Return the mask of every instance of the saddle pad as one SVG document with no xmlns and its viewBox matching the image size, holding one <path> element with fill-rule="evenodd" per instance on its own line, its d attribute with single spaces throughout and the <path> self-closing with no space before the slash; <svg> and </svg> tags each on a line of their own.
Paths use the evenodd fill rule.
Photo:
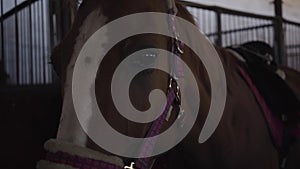
<svg viewBox="0 0 300 169">
<path fill-rule="evenodd" d="M 238 71 L 239 71 L 241 75 L 247 83 L 252 91 L 257 101 L 260 105 L 263 111 L 266 120 L 268 124 L 269 129 L 275 145 L 277 146 L 275 147 L 281 148 L 283 145 L 284 137 L 286 136 L 284 132 L 286 132 L 286 129 L 288 129 L 288 135 L 289 135 L 293 138 L 300 139 L 300 121 L 298 120 L 296 125 L 290 125 L 286 123 L 283 122 L 280 117 L 279 117 L 275 114 L 271 110 L 255 84 L 247 72 L 242 66 L 238 66 Z M 300 116 L 300 110 L 296 115 Z"/>
</svg>

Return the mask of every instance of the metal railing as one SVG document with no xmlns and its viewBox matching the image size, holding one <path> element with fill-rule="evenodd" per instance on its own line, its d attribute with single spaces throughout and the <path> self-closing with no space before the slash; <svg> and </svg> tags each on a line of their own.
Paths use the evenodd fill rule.
<svg viewBox="0 0 300 169">
<path fill-rule="evenodd" d="M 2 38 L 1 36 L 2 48 L 1 61 L 4 66 L 2 67 L 5 78 L 4 83 L 11 85 L 41 84 L 47 84 L 52 82 L 51 68 L 48 64 L 48 57 L 50 53 L 51 46 L 50 43 L 49 16 L 45 14 L 49 11 L 47 11 L 48 1 L 44 0 L 39 1 L 35 0 L 31 1 L 25 1 L 18 5 L 15 0 L 15 7 L 5 13 L 2 13 L 0 21 L 2 30 L 1 29 Z M 2 9 L 5 1 L 2 0 L 1 3 Z"/>
<path fill-rule="evenodd" d="M 61 39 L 69 27 L 70 21 L 64 12 L 66 10 L 62 8 L 62 1 L 58 0 L 25 0 L 21 2 L 16 0 L 8 1 L 15 4 L 10 10 L 4 11 L 4 2 L 8 0 L 0 0 L 0 69 L 0 85 L 15 85 L 19 86 L 26 85 L 42 85 L 55 83 L 55 75 L 50 64 L 48 63 L 51 50 Z M 200 28 L 208 37 L 214 43 L 224 47 L 234 45 L 238 45 L 250 41 L 264 41 L 274 47 L 277 61 L 285 60 L 285 64 L 300 71 L 300 24 L 283 20 L 284 42 L 280 42 L 280 40 L 277 26 L 278 18 L 236 11 L 214 6 L 208 6 L 195 3 L 181 1 L 194 16 Z M 280 48 L 284 49 L 284 56 L 278 52 Z"/>
<path fill-rule="evenodd" d="M 1 47 L 0 66 L 0 85 L 11 86 L 36 85 L 42 85 L 53 84 L 56 78 L 51 66 L 49 63 L 49 58 L 52 48 L 60 41 L 63 35 L 61 16 L 61 10 L 58 5 L 62 2 L 58 0 L 25 0 L 21 1 L 13 0 L 15 1 L 0 0 L 0 43 Z M 8 6 L 8 2 L 13 5 L 4 11 L 4 8 Z"/>
<path fill-rule="evenodd" d="M 300 24 L 292 22 L 286 21 L 284 21 L 285 45 L 287 61 L 287 65 L 300 71 Z"/>
<path fill-rule="evenodd" d="M 291 21 L 283 20 L 283 29 L 282 29 L 284 37 L 283 42 L 281 42 L 280 34 L 277 23 L 282 20 L 279 18 L 237 11 L 215 6 L 208 6 L 190 2 L 182 1 L 182 3 L 187 6 L 188 10 L 191 12 L 200 28 L 212 42 L 220 46 L 226 47 L 227 46 L 238 45 L 250 41 L 263 41 L 274 47 L 274 51 L 277 62 L 296 69 L 300 71 L 300 24 Z"/>
</svg>

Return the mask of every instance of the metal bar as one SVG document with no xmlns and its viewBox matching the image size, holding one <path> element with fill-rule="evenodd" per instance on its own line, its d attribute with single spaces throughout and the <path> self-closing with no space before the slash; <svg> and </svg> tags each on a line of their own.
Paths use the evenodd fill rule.
<svg viewBox="0 0 300 169">
<path fill-rule="evenodd" d="M 255 14 L 244 12 L 232 10 L 216 6 L 212 6 L 199 4 L 194 2 L 180 1 L 178 2 L 184 5 L 192 7 L 204 9 L 209 10 L 215 11 L 218 10 L 219 12 L 229 14 L 242 16 L 258 18 L 263 19 L 273 20 L 274 19 L 273 17 L 261 15 Z"/>
<path fill-rule="evenodd" d="M 54 27 L 53 20 L 53 8 L 54 4 L 53 6 L 54 1 L 48 1 L 49 5 L 49 19 L 50 35 L 50 49 L 52 50 L 56 44 L 55 43 Z M 52 80 L 55 79 L 55 73 L 52 73 L 52 76 L 50 76 Z M 51 60 L 50 61 L 51 63 Z"/>
<path fill-rule="evenodd" d="M 36 48 L 37 43 L 36 30 L 37 32 L 36 27 L 36 9 L 35 4 L 32 4 L 32 19 L 33 23 L 32 32 L 32 50 L 33 56 L 32 54 L 33 58 L 32 61 L 33 77 L 33 84 L 36 84 L 37 83 L 36 66 L 37 68 L 36 62 L 37 58 L 36 60 L 37 53 Z"/>
<path fill-rule="evenodd" d="M 264 28 L 271 27 L 274 25 L 272 24 L 267 24 L 265 25 L 255 26 L 253 27 L 243 28 L 230 30 L 222 31 L 221 34 L 228 34 L 238 32 L 246 31 L 254 29 Z M 215 33 L 207 34 L 207 36 L 219 35 L 217 34 L 220 32 Z"/>
<path fill-rule="evenodd" d="M 33 51 L 32 47 L 33 45 L 32 30 L 32 4 L 30 4 L 29 7 L 29 41 L 31 48 L 29 49 L 30 51 L 29 56 L 29 60 L 30 66 L 29 64 L 30 70 L 29 70 L 30 72 L 30 83 L 33 84 Z"/>
<path fill-rule="evenodd" d="M 262 33 L 263 37 L 261 37 L 265 40 L 264 41 L 268 43 L 267 40 L 267 35 L 266 28 L 262 28 Z"/>
<path fill-rule="evenodd" d="M 41 39 L 41 13 L 40 15 L 41 10 L 39 5 L 40 3 L 40 1 L 38 1 L 37 3 L 36 1 L 37 13 L 37 54 L 38 52 L 37 57 L 37 64 L 38 80 L 38 84 L 41 84 L 42 82 L 42 67 L 41 63 L 42 57 L 41 59 L 42 55 L 41 44 L 42 44 Z"/>
<path fill-rule="evenodd" d="M 4 59 L 5 63 L 4 61 L 5 68 L 5 72 L 6 70 L 9 74 L 11 71 L 10 72 L 11 68 L 10 69 L 11 65 L 9 63 L 8 59 L 6 59 L 6 57 L 8 53 L 8 44 L 6 43 L 4 43 L 4 50 L 3 48 L 4 52 L 4 57 L 5 61 Z M 8 37 L 7 32 L 4 32 L 3 42 L 8 39 Z M 3 22 L 5 26 L 3 27 L 9 27 L 10 25 L 9 19 L 8 21 L 4 23 L 5 22 Z M 10 80 L 12 78 L 10 75 L 8 80 Z"/>
<path fill-rule="evenodd" d="M 300 70 L 300 45 L 297 47 L 298 51 L 298 57 L 296 59 L 297 64 L 298 62 L 297 69 L 299 72 Z M 300 34 L 299 36 L 300 32 L 300 26 L 298 26 L 298 29 L 297 36 L 298 34 L 297 38 L 297 42 L 300 43 Z"/>
<path fill-rule="evenodd" d="M 300 48 L 300 44 L 289 44 L 291 45 L 286 45 L 286 48 Z M 297 42 L 296 41 L 296 43 L 297 43 Z"/>
<path fill-rule="evenodd" d="M 283 18 L 284 19 L 282 19 L 284 23 L 294 25 L 300 27 L 300 23 L 298 23 L 291 21 L 288 20 Z"/>
<path fill-rule="evenodd" d="M 297 56 L 294 60 L 295 64 L 295 68 L 294 66 L 295 70 L 298 66 L 297 59 Z M 297 38 L 298 37 L 294 36 L 294 44 L 298 43 L 297 42 Z M 296 53 L 297 53 L 297 49 L 296 47 L 293 51 Z M 297 31 L 297 30 L 295 26 L 294 27 L 295 34 Z"/>
<path fill-rule="evenodd" d="M 23 53 L 22 55 L 24 67 L 23 72 L 24 75 L 23 80 L 23 84 L 27 84 L 28 73 L 27 68 L 28 68 L 27 57 L 27 31 L 26 33 L 27 29 L 26 19 L 27 13 L 27 9 L 24 9 L 23 12 L 22 19 L 22 23 L 23 33 L 22 31 L 23 37 L 23 45 L 22 43 L 23 49 Z"/>
<path fill-rule="evenodd" d="M 45 0 L 45 14 L 46 25 L 45 29 L 46 27 L 46 47 L 45 45 L 47 53 L 45 54 L 47 55 L 46 70 L 47 70 L 46 75 L 47 83 L 51 83 L 52 81 L 51 72 L 52 74 L 51 69 L 52 71 L 50 63 L 49 53 L 52 48 L 51 47 L 51 40 L 50 40 L 52 36 L 49 32 L 50 32 L 50 28 L 51 29 L 49 25 L 50 25 L 50 21 L 49 8 L 49 0 Z"/>
<path fill-rule="evenodd" d="M 276 52 L 275 53 L 275 57 L 278 63 L 281 64 L 286 64 L 285 58 L 284 45 L 284 36 L 283 32 L 282 23 L 283 23 L 281 18 L 277 18 L 276 23 L 275 21 L 274 34 L 274 40 L 275 44 L 274 44 Z"/>
<path fill-rule="evenodd" d="M 279 17 L 282 17 L 282 0 L 276 0 L 274 1 L 275 7 L 275 15 Z"/>
<path fill-rule="evenodd" d="M 20 27 L 19 25 L 20 31 L 20 63 L 19 61 L 20 69 L 20 74 L 21 72 L 20 79 L 20 84 L 24 84 L 25 78 L 26 78 L 26 74 L 25 67 L 26 69 L 25 54 L 25 46 L 24 48 L 25 40 L 24 23 L 25 9 L 19 12 L 19 14 L 20 14 L 18 22 L 21 22 L 19 23 Z"/>
<path fill-rule="evenodd" d="M 58 39 L 62 39 L 63 37 L 63 35 L 65 31 L 65 25 L 63 21 L 64 21 L 62 7 L 62 1 L 56 1 L 56 17 L 57 15 L 56 19 L 57 25 L 56 23 L 57 29 L 56 27 L 57 33 L 56 31 Z"/>
<path fill-rule="evenodd" d="M 259 34 L 259 30 L 261 29 L 257 29 L 256 31 L 255 29 L 255 34 L 256 40 L 259 40 L 260 39 Z M 259 24 L 259 21 L 255 19 L 254 18 L 254 22 L 256 26 L 258 24 L 259 26 L 258 22 Z"/>
<path fill-rule="evenodd" d="M 5 72 L 5 65 L 6 67 L 4 53 L 5 52 L 4 47 L 4 30 L 3 21 L 0 21 L 1 31 L 1 61 L 3 66 L 0 67 L 1 71 L 0 69 L 1 72 Z M 1 17 L 3 14 L 3 9 L 4 11 L 3 6 L 3 0 L 0 0 L 1 1 L 0 3 L 1 13 Z"/>
<path fill-rule="evenodd" d="M 26 32 L 25 30 L 26 38 L 26 66 L 27 64 L 26 73 L 27 71 L 26 75 L 27 73 L 26 80 L 26 84 L 30 84 L 30 72 L 31 74 L 30 69 L 30 51 L 29 46 L 31 46 L 30 43 L 30 33 L 29 24 L 30 26 L 29 19 L 29 11 L 30 5 L 29 8 L 28 7 L 26 15 L 25 20 L 25 22 L 24 20 L 26 27 Z"/>
<path fill-rule="evenodd" d="M 208 15 L 206 10 L 205 12 L 204 10 L 204 20 L 205 22 L 209 21 Z M 209 31 L 209 25 L 207 24 L 203 25 L 206 27 L 204 29 L 206 33 L 207 32 Z"/>
<path fill-rule="evenodd" d="M 274 45 L 273 36 L 272 38 L 273 34 L 273 31 L 275 30 L 270 29 L 268 29 L 268 32 L 269 42 L 272 42 L 273 47 Z M 274 50 L 274 55 L 275 53 L 275 48 Z M 272 27 L 274 29 L 273 24 Z"/>
<path fill-rule="evenodd" d="M 216 27 L 217 31 L 217 37 L 216 44 L 220 46 L 224 45 L 223 44 L 222 39 L 222 26 L 221 13 L 219 11 L 215 11 L 216 15 L 216 21 L 217 21 L 216 25 L 217 29 Z"/>
<path fill-rule="evenodd" d="M 20 72 L 19 64 L 20 60 L 19 55 L 19 32 L 18 17 L 18 11 L 15 11 L 15 34 L 16 38 L 15 36 L 16 44 L 16 74 L 17 82 L 16 80 L 17 85 L 19 85 L 20 79 L 19 80 L 20 75 L 18 74 L 20 74 L 19 70 Z M 17 4 L 17 0 L 15 0 L 15 7 Z"/>
<path fill-rule="evenodd" d="M 53 5 L 54 1 L 49 1 L 49 8 L 50 24 L 50 36 L 51 34 L 50 39 L 50 48 L 53 49 L 55 44 L 54 43 L 54 31 L 53 16 Z"/>
<path fill-rule="evenodd" d="M 0 16 L 0 22 L 4 22 L 3 21 L 11 16 L 15 15 L 15 13 L 25 8 L 36 1 L 39 1 L 37 0 L 28 0 L 26 1 L 25 1 L 16 6 L 4 14 Z M 0 5 L 3 6 L 3 5 L 4 4 Z"/>
<path fill-rule="evenodd" d="M 276 54 L 275 56 L 279 64 L 286 64 L 286 59 L 284 49 L 284 38 L 283 27 L 282 10 L 282 0 L 275 0 L 275 13 L 276 17 L 275 22 L 275 27 L 274 31 L 275 37 L 275 44 Z"/>
<path fill-rule="evenodd" d="M 232 32 L 231 37 L 231 42 L 232 40 L 231 45 L 231 46 L 234 45 L 236 45 L 236 38 L 234 34 Z M 235 22 L 236 16 L 231 16 L 230 23 L 233 27 L 236 27 Z"/>
<path fill-rule="evenodd" d="M 25 21 L 26 13 L 26 9 L 22 10 L 23 15 L 22 13 L 21 17 L 22 16 L 21 22 L 20 20 L 22 27 L 22 55 L 21 53 L 23 67 L 21 71 L 22 73 L 22 85 L 26 84 L 27 72 L 26 70 L 28 65 L 26 63 L 26 25 Z"/>
<path fill-rule="evenodd" d="M 240 24 L 238 22 L 238 17 L 236 16 L 235 15 L 233 22 L 233 23 L 235 26 L 235 27 Z M 235 45 L 239 43 L 238 37 L 240 36 L 235 36 L 234 39 L 234 43 Z M 239 34 L 241 34 L 240 32 Z"/>
<path fill-rule="evenodd" d="M 234 42 L 233 41 L 233 33 L 232 33 L 228 35 L 229 43 L 228 47 L 229 46 L 232 46 Z M 233 25 L 232 24 L 232 20 L 231 19 L 232 15 L 228 15 L 227 18 L 227 23 L 230 27 L 230 30 Z"/>
<path fill-rule="evenodd" d="M 257 30 L 258 29 L 252 29 L 252 39 L 250 40 L 255 40 L 253 41 L 257 40 L 256 34 Z M 255 26 L 256 25 L 255 22 L 255 18 L 251 18 L 251 24 Z"/>
<path fill-rule="evenodd" d="M 43 76 L 42 74 L 43 78 L 42 80 L 44 85 L 45 83 L 46 85 L 46 62 L 45 58 L 46 60 L 45 48 L 46 44 L 45 39 L 44 35 L 45 37 L 45 28 L 44 21 L 45 23 L 44 14 L 44 0 L 42 0 L 41 3 L 41 14 L 42 18 L 41 16 L 42 20 L 42 31 L 41 29 L 42 33 L 42 60 Z"/>
</svg>

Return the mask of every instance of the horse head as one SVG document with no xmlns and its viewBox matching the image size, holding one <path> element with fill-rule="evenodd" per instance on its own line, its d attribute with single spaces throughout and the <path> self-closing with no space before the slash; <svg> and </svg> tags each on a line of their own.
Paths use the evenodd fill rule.
<svg viewBox="0 0 300 169">
<path fill-rule="evenodd" d="M 69 32 L 63 40 L 53 51 L 51 58 L 54 68 L 61 79 L 63 90 L 63 108 L 57 138 L 61 140 L 103 151 L 85 134 L 78 120 L 74 107 L 74 103 L 72 97 L 72 79 L 76 61 L 84 45 L 95 32 L 107 24 L 119 18 L 134 14 L 146 12 L 155 12 L 168 14 L 172 6 L 178 10 L 177 16 L 185 18 L 194 24 L 193 18 L 184 7 L 176 3 L 170 5 L 174 1 L 142 1 L 138 0 L 122 1 L 113 0 L 111 1 L 96 1 L 84 0 L 80 6 L 72 26 Z M 162 35 L 149 33 L 132 36 L 122 40 L 111 48 L 100 63 L 95 81 L 95 95 L 98 104 L 105 118 L 111 126 L 115 126 L 116 130 L 121 133 L 133 137 L 144 137 L 147 133 L 151 124 L 149 121 L 144 123 L 131 122 L 122 116 L 114 105 L 113 97 L 111 93 L 111 85 L 116 68 L 124 61 L 126 57 L 135 54 L 139 59 L 127 62 L 128 68 L 137 67 L 144 67 L 159 64 L 169 68 L 170 64 L 167 57 L 158 57 L 160 51 L 153 49 L 159 49 L 171 52 L 174 46 L 174 42 L 172 38 Z M 165 99 L 153 99 L 149 101 L 149 95 L 154 89 L 158 89 L 166 95 L 170 87 L 170 75 L 166 72 L 154 69 L 146 69 L 135 76 L 130 83 L 129 90 L 130 103 L 139 111 L 143 112 L 151 108 L 151 105 L 161 105 L 154 109 L 157 113 L 161 113 L 161 108 Z M 192 72 L 197 74 L 201 68 L 204 72 L 201 77 L 207 81 L 205 70 L 197 58 L 192 59 L 193 52 L 187 47 L 183 46 L 182 60 L 192 67 Z M 110 39 L 114 36 L 114 31 L 107 30 L 103 38 L 108 41 L 100 47 L 110 43 Z M 176 118 L 178 111 L 174 109 L 171 114 L 170 121 L 163 125 L 166 129 Z M 158 23 L 154 20 L 147 20 L 148 26 L 157 27 L 162 23 Z M 93 62 L 92 58 L 85 58 L 86 63 Z M 208 110 L 207 102 L 203 101 L 204 109 Z M 132 23 L 132 29 L 142 23 Z M 122 92 L 123 89 L 116 88 L 117 92 Z M 122 81 L 118 81 L 114 84 L 122 84 Z M 168 18 L 166 17 L 164 22 L 168 23 Z M 197 77 L 197 83 L 200 84 L 200 80 Z M 118 31 L 123 31 L 121 27 Z M 176 86 L 171 87 L 176 89 Z M 177 91 L 179 96 L 180 91 Z M 125 74 L 120 76 L 127 76 Z M 142 51 L 138 53 L 135 52 Z"/>
<path fill-rule="evenodd" d="M 70 31 L 62 41 L 53 51 L 51 58 L 54 68 L 61 79 L 63 90 L 63 105 L 57 140 L 73 145 L 80 146 L 73 149 L 76 155 L 98 159 L 124 167 L 123 163 L 130 159 L 119 156 L 114 158 L 115 154 L 100 146 L 94 138 L 86 133 L 91 132 L 104 140 L 114 131 L 133 138 L 145 138 L 155 125 L 147 119 L 140 123 L 134 120 L 129 120 L 114 103 L 124 92 L 128 93 L 127 101 L 120 99 L 124 107 L 131 103 L 136 111 L 144 113 L 148 110 L 154 110 L 155 118 L 160 119 L 158 115 L 167 107 L 170 112 L 159 132 L 167 131 L 173 123 L 182 120 L 184 125 L 190 125 L 187 136 L 162 158 L 157 160 L 159 164 L 164 164 L 169 168 L 263 168 L 277 168 L 279 163 L 276 150 L 270 138 L 268 127 L 261 108 L 238 69 L 239 61 L 234 55 L 216 46 L 217 52 L 208 52 L 202 49 L 203 61 L 196 56 L 196 52 L 187 45 L 188 41 L 183 45 L 175 38 L 161 34 L 148 33 L 133 35 L 117 41 L 112 40 L 118 34 L 140 26 L 158 28 L 162 25 L 167 25 L 173 15 L 183 18 L 191 24 L 195 24 L 192 16 L 179 2 L 171 0 L 128 0 L 124 1 L 116 0 L 83 0 L 77 12 Z M 185 77 L 181 86 L 177 87 L 176 80 L 180 81 L 165 71 L 155 69 L 154 65 L 163 65 L 166 69 L 173 69 L 167 54 L 175 52 L 179 55 L 183 65 L 188 65 L 195 80 Z M 162 22 L 150 18 L 144 22 L 130 20 L 131 27 L 121 25 L 115 29 L 104 29 L 110 24 L 121 18 L 149 12 L 154 12 L 168 14 L 161 18 Z M 100 110 L 105 120 L 113 129 L 108 132 L 101 129 L 95 131 L 93 125 L 98 117 L 91 114 L 78 116 L 76 109 L 84 107 Z M 222 109 L 212 103 L 221 97 L 227 99 L 224 111 L 224 116 L 212 116 L 209 112 L 213 110 L 212 114 Z M 227 87 L 221 85 L 222 78 L 216 82 L 211 80 L 209 75 L 218 76 L 219 72 L 214 70 L 223 66 L 226 74 Z M 198 115 L 190 116 L 191 110 L 187 106 L 185 118 L 192 119 L 192 125 L 182 119 L 181 103 L 196 107 Z M 86 88 L 86 93 L 80 96 L 80 86 L 73 85 L 74 79 L 83 86 L 91 82 L 79 79 L 90 79 L 84 76 L 92 76 L 93 84 Z M 207 126 L 212 129 L 203 134 L 208 135 L 215 131 L 214 135 L 203 144 L 199 144 L 198 137 Z M 124 78 L 132 68 L 142 70 L 133 76 L 129 84 Z M 175 131 L 170 136 L 161 146 L 170 146 L 179 134 Z M 113 145 L 125 151 L 135 151 L 135 144 Z M 191 94 L 200 94 L 201 102 L 190 97 L 182 99 L 183 91 L 187 91 Z M 180 31 L 180 36 L 187 35 L 188 39 L 194 39 L 192 29 Z M 212 58 L 211 54 L 218 55 L 220 65 L 210 61 L 208 67 L 206 58 Z M 76 107 L 77 100 L 72 97 L 75 91 L 77 99 L 81 99 L 86 105 Z M 80 72 L 95 66 L 97 66 L 93 74 Z M 94 50 L 93 56 L 100 56 L 105 55 L 100 61 L 90 55 L 89 49 Z M 195 43 L 201 48 L 215 48 L 204 43 Z M 97 38 L 101 39 L 101 43 L 89 43 Z M 153 93 L 163 96 L 156 99 L 152 98 Z M 121 64 L 123 66 L 117 77 L 115 75 Z M 92 104 L 91 96 L 95 96 L 96 104 Z M 133 162 L 124 168 L 133 168 Z M 217 90 L 218 96 L 213 95 L 213 89 Z M 169 93 L 172 102 L 168 107 Z M 85 122 L 84 127 L 80 121 L 82 117 Z M 192 81 L 196 86 L 197 90 L 193 90 Z M 85 148 L 96 150 L 96 153 L 86 149 Z M 147 117 L 151 113 L 140 115 Z M 100 52 L 107 48 L 106 53 Z M 126 91 L 122 88 L 127 85 Z M 172 33 L 177 33 L 171 28 Z M 111 43 L 115 43 L 110 49 Z M 178 129 L 183 127 L 179 124 Z M 207 123 L 207 121 L 218 124 Z M 93 162 L 98 164 L 99 160 Z"/>
</svg>

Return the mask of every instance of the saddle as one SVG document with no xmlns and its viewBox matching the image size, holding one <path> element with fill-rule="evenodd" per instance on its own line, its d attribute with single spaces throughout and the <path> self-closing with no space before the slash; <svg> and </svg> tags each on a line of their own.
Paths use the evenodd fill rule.
<svg viewBox="0 0 300 169">
<path fill-rule="evenodd" d="M 251 79 L 264 99 L 266 103 L 273 113 L 278 117 L 287 125 L 296 125 L 300 119 L 298 114 L 300 111 L 300 102 L 289 86 L 287 84 L 284 79 L 280 77 L 277 73 L 278 68 L 276 63 L 274 59 L 273 50 L 269 45 L 263 42 L 250 42 L 239 46 L 229 48 L 238 53 L 245 59 L 245 63 L 241 63 L 240 67 L 243 67 L 251 78 Z"/>
</svg>

